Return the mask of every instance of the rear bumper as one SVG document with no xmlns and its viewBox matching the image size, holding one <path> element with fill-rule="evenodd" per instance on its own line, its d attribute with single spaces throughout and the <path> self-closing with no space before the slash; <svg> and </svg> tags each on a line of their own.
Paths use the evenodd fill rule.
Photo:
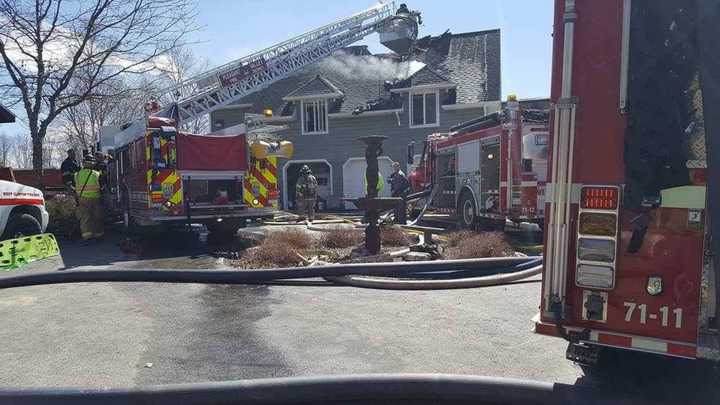
<svg viewBox="0 0 720 405">
<path fill-rule="evenodd" d="M 218 219 L 241 218 L 249 219 L 262 218 L 271 218 L 280 211 L 273 209 L 259 209 L 250 208 L 246 209 L 242 209 L 231 212 L 204 212 L 200 210 L 196 212 L 191 212 L 190 221 L 206 221 Z M 181 222 L 187 222 L 187 216 L 183 215 L 178 215 L 176 216 L 152 216 L 148 219 L 152 221 L 165 223 L 174 221 Z"/>
<path fill-rule="evenodd" d="M 582 343 L 591 344 L 610 347 L 656 354 L 691 359 L 697 359 L 697 345 L 685 342 L 681 342 L 613 332 L 597 330 L 590 330 L 588 339 L 579 341 Z M 533 331 L 536 333 L 549 336 L 560 337 L 556 324 L 541 321 L 538 313 L 533 319 L 534 327 Z M 568 332 L 583 332 L 584 328 L 566 326 L 562 327 Z"/>
</svg>

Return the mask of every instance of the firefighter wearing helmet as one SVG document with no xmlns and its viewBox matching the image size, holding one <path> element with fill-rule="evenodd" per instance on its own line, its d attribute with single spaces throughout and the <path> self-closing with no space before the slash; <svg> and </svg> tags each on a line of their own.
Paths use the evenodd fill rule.
<svg viewBox="0 0 720 405">
<path fill-rule="evenodd" d="M 301 216 L 305 215 L 308 221 L 312 222 L 314 219 L 314 207 L 316 202 L 316 198 L 318 183 L 309 166 L 303 165 L 300 171 L 300 177 L 296 184 L 296 202 L 299 213 Z"/>
<path fill-rule="evenodd" d="M 81 235 L 84 240 L 88 242 L 94 239 L 99 240 L 104 236 L 104 217 L 103 208 L 101 202 L 101 187 L 100 180 L 101 172 L 94 170 L 96 162 L 92 155 L 86 155 L 83 160 L 83 168 L 75 174 L 75 190 L 78 200 L 78 216 L 80 221 Z"/>
</svg>

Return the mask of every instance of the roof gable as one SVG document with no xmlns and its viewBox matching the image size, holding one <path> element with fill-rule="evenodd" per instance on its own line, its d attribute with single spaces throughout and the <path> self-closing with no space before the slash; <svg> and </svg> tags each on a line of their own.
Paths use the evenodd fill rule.
<svg viewBox="0 0 720 405">
<path fill-rule="evenodd" d="M 300 100 L 302 99 L 316 97 L 324 97 L 333 98 L 342 97 L 344 94 L 338 87 L 328 80 L 318 75 L 316 77 L 308 81 L 284 97 L 283 100 L 288 101 Z"/>
<path fill-rule="evenodd" d="M 447 85 L 452 85 L 452 83 L 445 77 L 426 66 L 413 75 L 410 79 L 410 84 L 412 87 L 419 86 L 440 85 L 438 84 Z"/>
<path fill-rule="evenodd" d="M 15 115 L 9 110 L 1 104 L 0 105 L 0 123 L 11 123 L 15 122 Z"/>
</svg>

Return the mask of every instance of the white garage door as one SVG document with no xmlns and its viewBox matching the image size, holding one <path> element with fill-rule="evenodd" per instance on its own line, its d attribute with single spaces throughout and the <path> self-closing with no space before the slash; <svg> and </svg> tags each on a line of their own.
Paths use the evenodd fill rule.
<svg viewBox="0 0 720 405">
<path fill-rule="evenodd" d="M 364 188 L 365 184 L 364 178 L 366 167 L 365 157 L 360 158 L 351 158 L 347 160 L 343 166 L 343 188 L 344 198 L 358 198 L 366 195 Z M 379 196 L 390 197 L 390 187 L 387 180 L 392 173 L 392 160 L 388 157 L 378 157 L 379 170 L 383 177 L 385 182 L 385 186 Z M 345 209 L 358 209 L 352 202 L 345 202 Z"/>
</svg>

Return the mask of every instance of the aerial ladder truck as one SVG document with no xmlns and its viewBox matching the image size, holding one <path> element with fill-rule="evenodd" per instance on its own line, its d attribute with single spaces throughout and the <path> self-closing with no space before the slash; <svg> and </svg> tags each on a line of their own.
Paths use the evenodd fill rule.
<svg viewBox="0 0 720 405">
<path fill-rule="evenodd" d="M 418 34 L 418 25 L 422 23 L 420 13 L 409 9 L 403 3 L 397 9 L 394 2 L 383 3 L 200 74 L 163 91 L 156 100 L 148 104 L 148 116 L 131 124 L 114 134 L 112 148 L 116 157 L 111 187 L 111 203 L 123 217 L 128 228 L 175 223 L 203 223 L 212 231 L 233 232 L 244 225 L 248 219 L 272 216 L 278 207 L 277 158 L 287 158 L 293 152 L 290 142 L 263 142 L 252 137 L 252 128 L 262 122 L 262 118 L 246 120 L 244 124 L 223 130 L 222 134 L 194 135 L 178 131 L 181 123 L 202 117 L 293 74 L 341 49 L 374 33 L 379 33 L 381 43 L 402 56 L 410 54 Z"/>
</svg>

